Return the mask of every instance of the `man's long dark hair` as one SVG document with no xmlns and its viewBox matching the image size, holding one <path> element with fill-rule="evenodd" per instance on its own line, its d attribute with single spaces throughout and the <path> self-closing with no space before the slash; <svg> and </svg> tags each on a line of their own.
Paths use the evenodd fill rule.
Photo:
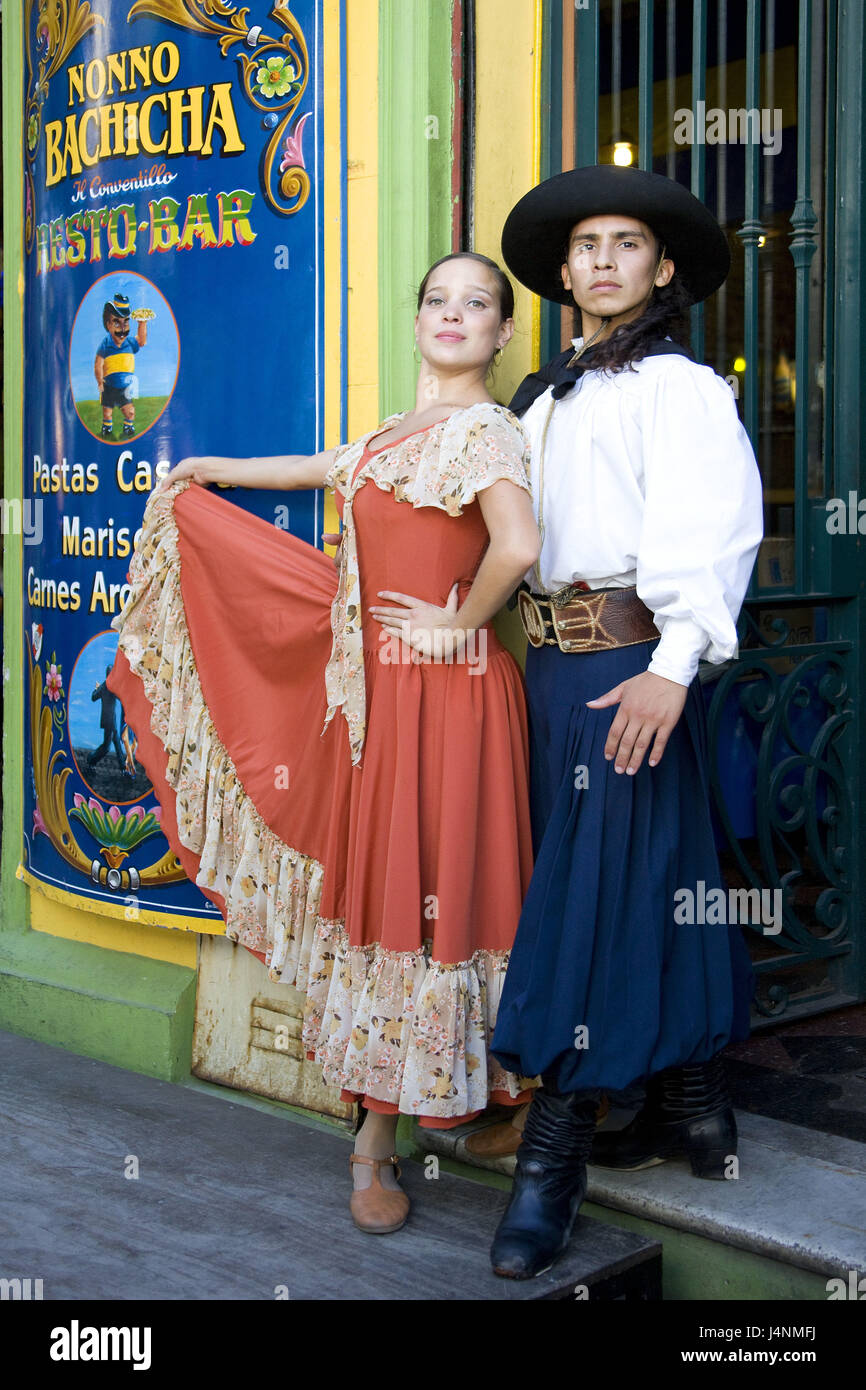
<svg viewBox="0 0 866 1390">
<path fill-rule="evenodd" d="M 608 339 L 594 345 L 590 350 L 592 369 L 606 369 L 616 374 L 626 368 L 633 369 L 633 364 L 641 359 L 652 342 L 667 336 L 688 347 L 690 332 L 688 309 L 694 301 L 678 275 L 674 274 L 667 286 L 655 288 L 647 308 L 641 316 L 630 322 L 619 326 Z"/>
</svg>

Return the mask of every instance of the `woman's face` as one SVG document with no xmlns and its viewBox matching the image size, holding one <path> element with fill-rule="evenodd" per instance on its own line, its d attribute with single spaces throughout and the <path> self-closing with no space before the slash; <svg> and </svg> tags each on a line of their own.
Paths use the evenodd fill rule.
<svg viewBox="0 0 866 1390">
<path fill-rule="evenodd" d="M 496 348 L 504 346 L 513 334 L 513 319 L 502 320 L 498 285 L 492 272 L 481 263 L 471 259 L 458 257 L 438 266 L 430 275 L 415 323 L 416 340 L 423 359 L 429 366 L 445 372 L 462 372 L 474 369 L 486 371 Z"/>
</svg>

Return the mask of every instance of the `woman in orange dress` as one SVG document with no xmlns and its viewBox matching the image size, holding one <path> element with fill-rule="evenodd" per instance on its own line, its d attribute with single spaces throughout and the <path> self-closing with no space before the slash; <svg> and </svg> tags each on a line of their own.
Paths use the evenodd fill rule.
<svg viewBox="0 0 866 1390">
<path fill-rule="evenodd" d="M 415 411 L 391 417 L 357 442 L 310 457 L 183 460 L 150 497 L 130 573 L 131 596 L 117 620 L 120 647 L 108 685 L 121 697 L 163 812 L 163 828 L 187 872 L 224 914 L 227 935 L 262 956 L 271 977 L 306 992 L 303 1043 L 329 1083 L 366 1108 L 353 1155 L 352 1215 L 360 1228 L 381 1233 L 403 1225 L 409 1202 L 397 1184 L 395 1129 L 401 1111 L 432 1127 L 459 1123 L 494 1101 L 517 1104 L 527 1097 L 527 1082 L 504 1071 L 489 1052 L 501 987 L 532 865 L 528 808 L 526 715 L 521 673 L 489 622 L 537 555 L 538 536 L 530 499 L 527 441 L 515 416 L 492 400 L 485 383 L 494 354 L 513 334 L 511 285 L 493 261 L 460 253 L 431 266 L 419 292 L 415 337 L 422 356 Z M 343 523 L 338 572 L 321 552 L 198 485 L 212 482 L 270 488 L 334 487 Z"/>
</svg>

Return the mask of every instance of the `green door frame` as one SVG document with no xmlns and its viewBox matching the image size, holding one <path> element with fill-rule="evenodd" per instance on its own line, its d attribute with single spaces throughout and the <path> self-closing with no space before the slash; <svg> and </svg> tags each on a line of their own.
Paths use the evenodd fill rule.
<svg viewBox="0 0 866 1390">
<path fill-rule="evenodd" d="M 379 49 L 379 183 L 378 187 L 379 401 L 382 418 L 414 403 L 416 373 L 412 355 L 412 322 L 415 312 L 415 290 L 430 263 L 452 250 L 452 134 L 455 98 L 452 67 L 453 0 L 426 0 L 422 7 L 380 0 Z"/>
</svg>

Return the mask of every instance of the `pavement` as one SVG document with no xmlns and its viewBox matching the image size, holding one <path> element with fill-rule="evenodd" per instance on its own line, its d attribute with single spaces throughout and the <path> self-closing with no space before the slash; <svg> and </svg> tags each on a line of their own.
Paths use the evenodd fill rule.
<svg viewBox="0 0 866 1390">
<path fill-rule="evenodd" d="M 403 1184 L 413 1203 L 409 1221 L 399 1233 L 375 1238 L 355 1229 L 348 1212 L 350 1135 L 346 1129 L 200 1081 L 174 1085 L 16 1035 L 0 1032 L 0 1281 L 29 1280 L 45 1300 L 526 1300 L 660 1296 L 661 1249 L 658 1243 L 604 1222 L 580 1217 L 569 1252 L 550 1272 L 526 1283 L 499 1279 L 489 1270 L 488 1247 L 507 1199 L 503 1190 L 444 1171 L 436 1157 L 404 1164 Z M 1 1286 L 0 1297 L 15 1297 L 14 1284 Z"/>
</svg>

